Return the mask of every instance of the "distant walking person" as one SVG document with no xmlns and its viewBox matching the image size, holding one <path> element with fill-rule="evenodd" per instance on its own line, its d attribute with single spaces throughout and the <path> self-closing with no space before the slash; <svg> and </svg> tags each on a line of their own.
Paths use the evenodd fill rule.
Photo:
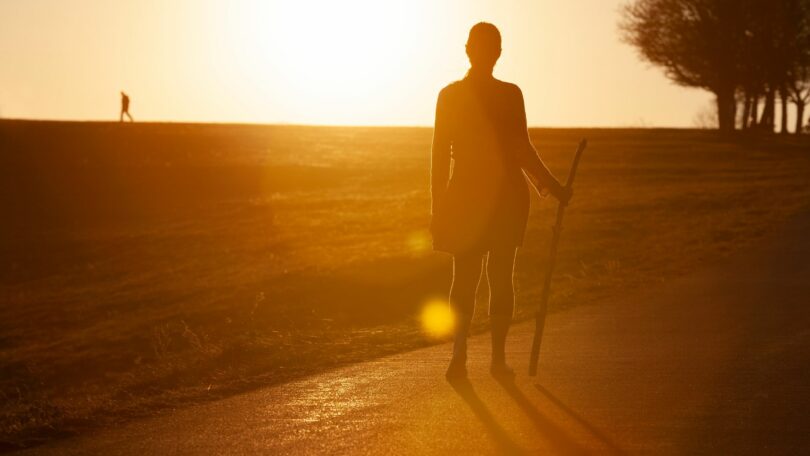
<svg viewBox="0 0 810 456">
<path fill-rule="evenodd" d="M 473 314 L 477 287 L 482 271 L 482 262 L 486 258 L 486 274 L 489 284 L 489 311 L 492 333 L 492 355 L 491 372 L 494 376 L 511 378 L 515 373 L 505 363 L 505 341 L 514 311 L 513 273 L 516 250 L 522 245 L 529 212 L 529 190 L 526 174 L 538 189 L 550 193 L 566 204 L 572 193 L 557 181 L 538 156 L 529 138 L 522 93 L 518 86 L 493 78 L 492 71 L 501 53 L 501 35 L 494 25 L 482 22 L 473 26 L 469 33 L 466 50 L 471 66 L 465 77 L 445 87 L 438 95 L 431 159 L 432 233 L 434 250 L 453 254 L 453 276 L 450 292 L 450 304 L 456 316 L 455 336 L 452 357 L 446 375 L 449 380 L 466 378 L 467 338 Z"/>
<path fill-rule="evenodd" d="M 132 117 L 129 112 L 130 99 L 128 95 L 121 90 L 121 103 L 120 122 L 124 122 L 124 114 L 128 117 L 130 122 L 134 122 Z"/>
</svg>

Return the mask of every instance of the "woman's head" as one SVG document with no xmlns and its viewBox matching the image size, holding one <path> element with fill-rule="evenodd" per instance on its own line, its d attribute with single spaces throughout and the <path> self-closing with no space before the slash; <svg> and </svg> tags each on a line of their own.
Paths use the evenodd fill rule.
<svg viewBox="0 0 810 456">
<path fill-rule="evenodd" d="M 481 22 L 474 25 L 470 30 L 466 46 L 466 51 L 472 67 L 474 68 L 491 71 L 501 54 L 501 36 L 499 31 L 492 23 Z"/>
</svg>

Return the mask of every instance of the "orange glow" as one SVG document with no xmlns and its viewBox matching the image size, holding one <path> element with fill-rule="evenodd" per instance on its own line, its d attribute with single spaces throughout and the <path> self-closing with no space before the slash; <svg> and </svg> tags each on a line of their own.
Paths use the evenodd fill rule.
<svg viewBox="0 0 810 456">
<path fill-rule="evenodd" d="M 455 317 L 449 305 L 446 301 L 438 300 L 432 300 L 424 308 L 421 315 L 422 327 L 425 334 L 430 338 L 439 339 L 443 338 L 452 333 L 455 325 Z"/>
<path fill-rule="evenodd" d="M 448 83 L 462 77 L 469 66 L 463 48 L 470 26 L 482 20 L 497 24 L 503 35 L 503 54 L 495 70 L 495 77 L 518 84 L 524 92 L 529 125 L 554 126 L 691 125 L 695 112 L 712 100 L 705 92 L 675 87 L 658 71 L 639 61 L 633 48 L 620 42 L 616 29 L 620 0 L 587 0 L 568 2 L 501 0 L 385 0 L 230 0 L 119 1 L 91 0 L 76 2 L 44 0 L 33 2 L 0 2 L 0 55 L 5 56 L 0 74 L 0 117 L 118 120 L 119 90 L 132 96 L 132 116 L 139 121 L 195 121 L 362 125 L 432 125 L 437 92 Z"/>
<path fill-rule="evenodd" d="M 431 247 L 431 239 L 429 233 L 423 230 L 411 233 L 408 239 L 408 245 L 409 249 L 413 254 L 420 255 L 424 254 L 430 251 Z"/>
</svg>

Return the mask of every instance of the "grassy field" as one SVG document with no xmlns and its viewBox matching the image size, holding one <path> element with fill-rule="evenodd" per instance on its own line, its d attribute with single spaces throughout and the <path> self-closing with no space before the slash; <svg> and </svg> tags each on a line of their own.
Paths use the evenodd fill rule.
<svg viewBox="0 0 810 456">
<path fill-rule="evenodd" d="M 450 258 L 430 252 L 428 180 L 430 129 L 158 124 L 56 123 L 2 121 L 0 125 L 0 371 L 0 440 L 8 448 L 81 432 L 164 409 L 217 398 L 346 363 L 433 343 L 421 330 L 417 315 L 426 302 L 447 293 Z M 590 305 L 684 273 L 756 241 L 810 203 L 810 138 L 744 136 L 726 139 L 711 132 L 682 130 L 536 130 L 531 137 L 552 171 L 563 177 L 578 139 L 586 135 L 591 143 L 581 164 L 574 201 L 568 211 L 553 289 L 551 311 L 577 305 Z M 534 200 L 526 242 L 517 261 L 518 317 L 527 319 L 538 296 L 554 207 L 552 200 Z M 485 306 L 478 306 L 477 331 L 485 328 Z"/>
</svg>

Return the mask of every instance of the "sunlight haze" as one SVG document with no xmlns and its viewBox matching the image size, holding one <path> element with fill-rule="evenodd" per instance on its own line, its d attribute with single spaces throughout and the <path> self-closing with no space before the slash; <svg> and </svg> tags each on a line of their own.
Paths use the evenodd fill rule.
<svg viewBox="0 0 810 456">
<path fill-rule="evenodd" d="M 617 27 L 619 0 L 531 1 L 303 1 L 176 1 L 31 0 L 0 2 L 0 54 L 4 63 L 0 78 L 0 117 L 13 118 L 81 120 L 117 120 L 120 89 L 132 96 L 131 112 L 136 121 L 177 121 L 367 125 L 432 125 L 436 94 L 447 82 L 463 77 L 468 65 L 463 48 L 469 27 L 480 20 L 495 23 L 503 34 L 503 54 L 494 72 L 497 78 L 522 86 L 530 126 L 692 126 L 697 113 L 711 102 L 710 94 L 671 85 L 660 72 L 638 61 L 634 49 L 620 42 Z"/>
</svg>

